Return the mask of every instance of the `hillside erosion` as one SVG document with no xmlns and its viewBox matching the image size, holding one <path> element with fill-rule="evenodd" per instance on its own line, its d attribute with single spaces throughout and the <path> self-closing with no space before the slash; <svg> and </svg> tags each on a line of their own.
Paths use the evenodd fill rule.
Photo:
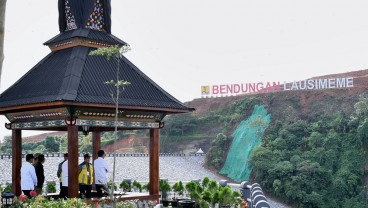
<svg viewBox="0 0 368 208">
<path fill-rule="evenodd" d="M 334 112 L 337 110 L 342 110 L 349 114 L 352 111 L 354 106 L 352 104 L 358 100 L 359 95 L 367 92 L 368 88 L 367 84 L 368 82 L 368 69 L 364 70 L 337 74 L 327 75 L 310 78 L 313 79 L 326 79 L 333 78 L 352 77 L 354 80 L 354 87 L 349 88 L 333 89 L 303 90 L 270 92 L 255 94 L 247 94 L 235 96 L 210 98 L 200 98 L 184 103 L 196 109 L 193 115 L 200 116 L 211 111 L 216 111 L 220 109 L 225 108 L 234 102 L 245 98 L 246 97 L 257 97 L 262 99 L 267 108 L 272 114 L 277 115 L 289 106 L 297 109 L 297 112 L 291 112 L 298 114 L 300 118 L 306 118 L 317 115 L 322 111 L 326 111 Z M 321 109 L 322 105 L 327 108 Z M 321 101 L 327 102 L 322 104 Z"/>
</svg>

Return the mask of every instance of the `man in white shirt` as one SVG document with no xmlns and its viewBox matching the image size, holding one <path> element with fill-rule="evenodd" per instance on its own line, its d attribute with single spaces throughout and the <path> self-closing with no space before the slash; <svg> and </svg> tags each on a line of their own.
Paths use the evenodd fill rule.
<svg viewBox="0 0 368 208">
<path fill-rule="evenodd" d="M 62 164 L 66 161 L 68 160 L 68 153 L 64 153 L 64 160 L 60 163 L 59 163 L 57 172 L 57 176 L 60 180 L 59 179 L 60 183 L 60 190 L 59 197 L 62 193 L 61 194 L 62 186 Z"/>
<path fill-rule="evenodd" d="M 28 196 L 28 198 L 31 198 L 30 192 L 34 189 L 37 184 L 37 178 L 34 166 L 32 165 L 33 163 L 34 158 L 33 154 L 27 154 L 26 157 L 26 162 L 24 163 L 23 164 L 21 168 L 21 188 L 24 194 Z"/>
<path fill-rule="evenodd" d="M 68 196 L 68 161 L 67 159 L 64 163 L 63 161 L 62 167 L 61 182 L 62 184 L 60 193 L 59 198 L 65 198 L 65 200 Z"/>
<path fill-rule="evenodd" d="M 97 153 L 98 157 L 94 162 L 95 182 L 97 194 L 98 197 L 103 197 L 102 190 L 103 189 L 108 192 L 107 186 L 108 180 L 108 175 L 109 169 L 108 164 L 104 159 L 106 155 L 104 151 L 103 150 L 99 150 Z"/>
</svg>

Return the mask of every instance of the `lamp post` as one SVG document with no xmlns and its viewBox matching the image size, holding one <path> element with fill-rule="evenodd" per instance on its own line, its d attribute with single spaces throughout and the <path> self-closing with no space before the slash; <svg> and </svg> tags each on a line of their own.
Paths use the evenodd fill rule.
<svg viewBox="0 0 368 208">
<path fill-rule="evenodd" d="M 12 193 L 8 190 L 0 196 L 2 197 L 1 201 L 2 199 L 2 207 L 9 207 L 13 205 L 14 198 L 14 194 Z"/>
<path fill-rule="evenodd" d="M 87 125 L 83 125 L 82 128 L 83 135 L 86 136 L 89 134 L 89 126 Z"/>
</svg>

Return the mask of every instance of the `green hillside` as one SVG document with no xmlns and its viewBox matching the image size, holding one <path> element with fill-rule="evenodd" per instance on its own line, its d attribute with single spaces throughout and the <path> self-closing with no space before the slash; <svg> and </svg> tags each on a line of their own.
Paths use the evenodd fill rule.
<svg viewBox="0 0 368 208">
<path fill-rule="evenodd" d="M 168 153 L 178 151 L 177 147 L 201 139 L 201 147 L 206 153 L 206 165 L 236 181 L 249 180 L 260 183 L 267 192 L 284 200 L 298 207 L 368 207 L 367 198 L 367 178 L 366 162 L 368 142 L 368 100 L 366 96 L 367 88 L 361 84 L 353 88 L 309 91 L 292 91 L 223 98 L 217 98 L 197 99 L 187 103 L 190 107 L 195 107 L 198 111 L 188 114 L 171 116 L 166 118 L 165 128 L 161 130 L 161 148 Z M 367 83 L 365 70 L 364 76 L 356 77 L 357 83 Z"/>
</svg>

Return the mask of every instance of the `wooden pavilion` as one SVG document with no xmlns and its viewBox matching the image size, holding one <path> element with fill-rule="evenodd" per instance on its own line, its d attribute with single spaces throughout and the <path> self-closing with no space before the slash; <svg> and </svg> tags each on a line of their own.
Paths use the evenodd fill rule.
<svg viewBox="0 0 368 208">
<path fill-rule="evenodd" d="M 89 52 L 97 48 L 117 45 L 124 46 L 125 42 L 111 34 L 111 13 L 110 0 L 93 0 L 89 1 L 71 0 L 59 0 L 59 34 L 44 44 L 50 47 L 51 52 L 8 89 L 0 95 L 0 114 L 5 115 L 10 122 L 5 124 L 7 128 L 12 130 L 12 143 L 13 147 L 12 156 L 12 177 L 13 191 L 15 195 L 21 195 L 20 178 L 20 171 L 22 160 L 22 130 L 38 130 L 67 131 L 69 161 L 68 165 L 69 182 L 68 180 L 69 197 L 78 197 L 78 132 L 82 130 L 92 132 L 93 158 L 97 157 L 96 153 L 100 148 L 100 132 L 114 130 L 115 122 L 115 104 L 110 95 L 115 88 L 105 82 L 116 78 L 117 63 L 100 56 L 88 56 Z M 149 179 L 150 185 L 149 196 L 158 198 L 159 192 L 159 129 L 163 127 L 162 119 L 169 114 L 183 113 L 195 110 L 186 106 L 166 92 L 155 83 L 127 59 L 122 57 L 119 65 L 120 71 L 119 80 L 127 80 L 132 84 L 124 90 L 119 99 L 118 124 L 118 130 L 149 129 L 150 133 L 149 160 Z"/>
</svg>

